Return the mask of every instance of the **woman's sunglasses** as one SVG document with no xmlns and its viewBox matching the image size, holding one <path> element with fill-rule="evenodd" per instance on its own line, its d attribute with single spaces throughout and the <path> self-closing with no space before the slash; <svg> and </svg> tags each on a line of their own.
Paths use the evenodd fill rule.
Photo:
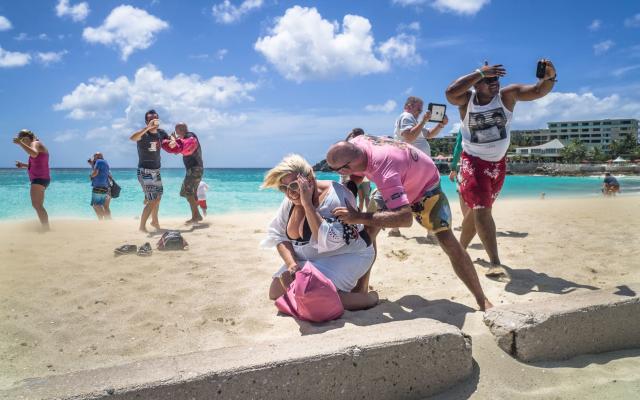
<svg viewBox="0 0 640 400">
<path fill-rule="evenodd" d="M 295 181 L 288 184 L 289 185 L 281 184 L 278 187 L 281 192 L 286 193 L 290 191 L 293 192 L 299 192 L 300 187 L 298 183 L 298 182 Z"/>
</svg>

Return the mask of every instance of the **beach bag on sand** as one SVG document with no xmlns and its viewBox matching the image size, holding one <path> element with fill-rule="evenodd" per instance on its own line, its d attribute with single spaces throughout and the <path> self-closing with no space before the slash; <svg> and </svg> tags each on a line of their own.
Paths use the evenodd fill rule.
<svg viewBox="0 0 640 400">
<path fill-rule="evenodd" d="M 184 250 L 188 249 L 188 244 L 179 231 L 165 231 L 157 243 L 157 249 L 162 251 L 167 250 Z"/>
<path fill-rule="evenodd" d="M 296 272 L 294 280 L 286 290 L 285 293 L 276 300 L 275 304 L 278 310 L 301 320 L 316 322 L 323 322 L 333 320 L 339 318 L 344 312 L 343 306 L 334 284 L 317 269 L 312 263 L 307 261 L 303 268 Z"/>
</svg>

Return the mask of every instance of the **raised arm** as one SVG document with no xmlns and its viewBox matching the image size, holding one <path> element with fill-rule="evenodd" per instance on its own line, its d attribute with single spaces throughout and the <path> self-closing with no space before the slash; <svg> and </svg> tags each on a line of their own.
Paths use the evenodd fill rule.
<svg viewBox="0 0 640 400">
<path fill-rule="evenodd" d="M 518 101 L 531 101 L 539 99 L 551 92 L 555 84 L 557 75 L 556 69 L 551 61 L 543 59 L 539 61 L 546 63 L 545 76 L 539 79 L 537 83 L 528 85 L 524 84 L 514 84 L 506 86 L 501 92 L 503 100 L 514 105 Z"/>
<path fill-rule="evenodd" d="M 139 141 L 144 134 L 151 129 L 157 126 L 156 123 L 157 119 L 153 119 L 148 122 L 147 126 L 135 132 L 130 136 L 130 140 L 134 141 L 135 142 Z"/>
<path fill-rule="evenodd" d="M 403 130 L 400 134 L 406 142 L 413 143 L 423 131 L 425 126 L 429 119 L 431 115 L 431 113 L 427 111 L 423 116 L 419 123 L 410 128 Z M 400 121 L 401 124 L 404 121 Z"/>
<path fill-rule="evenodd" d="M 477 83 L 482 79 L 486 77 L 500 77 L 505 75 L 506 71 L 501 64 L 491 66 L 485 65 L 470 73 L 459 78 L 449 85 L 445 92 L 447 99 L 452 105 L 463 106 L 468 103 L 473 85 Z"/>
<path fill-rule="evenodd" d="M 29 145 L 25 144 L 22 140 L 18 138 L 14 138 L 13 141 L 14 143 L 19 145 L 29 156 L 34 158 L 37 157 L 38 153 L 42 151 L 43 151 L 43 147 L 40 143 L 39 141 L 34 141 Z"/>
</svg>

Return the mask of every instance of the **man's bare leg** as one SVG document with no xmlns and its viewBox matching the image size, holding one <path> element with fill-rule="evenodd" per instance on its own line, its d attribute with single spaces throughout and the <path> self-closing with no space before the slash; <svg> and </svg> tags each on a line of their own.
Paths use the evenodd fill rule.
<svg viewBox="0 0 640 400">
<path fill-rule="evenodd" d="M 445 252 L 449 258 L 453 268 L 456 274 L 463 282 L 474 296 L 481 311 L 485 311 L 494 305 L 488 300 L 483 291 L 473 264 L 467 252 L 466 252 L 450 230 L 435 233 L 441 247 Z"/>
<path fill-rule="evenodd" d="M 186 223 L 196 223 L 203 220 L 203 218 L 200 213 L 198 207 L 197 198 L 196 200 L 195 194 L 194 196 L 190 196 L 186 197 L 190 207 L 192 215 L 190 220 L 186 221 Z"/>
<path fill-rule="evenodd" d="M 460 236 L 460 243 L 465 250 L 467 249 L 470 243 L 476 235 L 476 230 L 475 223 L 474 210 L 467 208 L 467 212 L 464 216 L 462 224 L 462 230 Z"/>
<path fill-rule="evenodd" d="M 158 230 L 161 230 L 158 217 L 160 201 L 161 201 L 161 195 L 159 195 L 156 199 L 150 202 L 152 204 L 152 208 L 151 217 L 152 218 L 151 225 Z"/>
<path fill-rule="evenodd" d="M 474 210 L 474 219 L 477 232 L 489 257 L 492 266 L 489 269 L 484 275 L 492 277 L 509 276 L 505 269 L 501 266 L 501 262 L 498 254 L 498 250 L 496 234 L 496 228 L 494 220 L 492 216 L 492 208 L 482 208 Z"/>
<path fill-rule="evenodd" d="M 103 206 L 94 205 L 93 208 L 99 220 L 103 220 L 105 216 Z"/>
<path fill-rule="evenodd" d="M 143 232 L 147 232 L 146 225 L 146 223 L 148 219 L 152 212 L 155 200 L 153 201 L 146 201 L 140 220 L 140 223 L 139 230 Z"/>
</svg>

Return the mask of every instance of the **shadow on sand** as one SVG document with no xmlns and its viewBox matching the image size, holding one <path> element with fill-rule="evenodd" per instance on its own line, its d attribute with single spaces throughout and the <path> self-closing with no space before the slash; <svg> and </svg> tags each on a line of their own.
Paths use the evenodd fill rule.
<svg viewBox="0 0 640 400">
<path fill-rule="evenodd" d="M 506 282 L 505 291 L 519 295 L 523 295 L 532 292 L 544 292 L 558 294 L 565 294 L 570 293 L 578 289 L 583 289 L 596 290 L 600 288 L 594 286 L 581 284 L 561 278 L 550 276 L 544 273 L 536 272 L 530 269 L 513 269 L 505 265 L 502 265 L 509 274 L 511 278 Z M 473 262 L 488 269 L 492 265 L 485 260 L 478 259 Z"/>
<path fill-rule="evenodd" d="M 301 334 L 306 335 L 317 334 L 344 327 L 348 323 L 359 326 L 367 326 L 396 321 L 412 320 L 420 318 L 426 318 L 436 320 L 462 328 L 467 314 L 476 310 L 462 304 L 445 299 L 429 300 L 417 295 L 407 295 L 393 302 L 384 299 L 375 307 L 368 310 L 354 311 L 346 311 L 340 319 L 323 323 L 312 323 L 305 321 L 296 320 Z"/>
<path fill-rule="evenodd" d="M 210 227 L 210 223 L 197 223 L 199 224 L 195 224 L 191 225 L 188 229 L 167 229 L 163 228 L 147 234 L 147 237 L 151 237 L 160 236 L 166 232 L 169 231 L 177 231 L 181 233 L 188 233 L 192 232 L 196 230 L 209 228 Z"/>
<path fill-rule="evenodd" d="M 524 238 L 528 236 L 528 232 L 507 231 L 499 231 L 497 232 L 496 233 L 496 237 L 519 238 Z"/>
<path fill-rule="evenodd" d="M 411 240 L 415 240 L 418 244 L 423 244 L 434 245 L 438 246 L 439 244 L 435 236 L 434 235 L 422 236 L 414 236 L 410 237 L 403 234 L 400 237 L 407 241 Z"/>
</svg>

